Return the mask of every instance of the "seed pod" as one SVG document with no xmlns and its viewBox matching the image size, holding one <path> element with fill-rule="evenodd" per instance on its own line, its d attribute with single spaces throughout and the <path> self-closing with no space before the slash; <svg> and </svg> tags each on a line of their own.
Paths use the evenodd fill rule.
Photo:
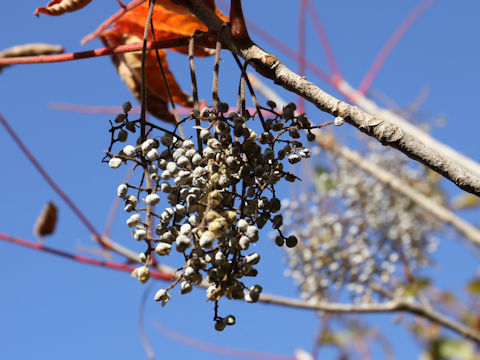
<svg viewBox="0 0 480 360">
<path fill-rule="evenodd" d="M 245 262 L 250 265 L 256 265 L 260 260 L 260 255 L 257 253 L 253 253 L 245 257 Z"/>
<path fill-rule="evenodd" d="M 191 239 L 184 235 L 178 235 L 176 239 L 176 250 L 179 252 L 183 252 L 188 248 L 190 247 L 191 243 Z"/>
<path fill-rule="evenodd" d="M 203 248 L 211 248 L 213 244 L 215 237 L 215 235 L 210 231 L 205 231 L 201 236 L 199 241 L 199 245 Z"/>
<path fill-rule="evenodd" d="M 122 159 L 118 158 L 111 158 L 108 164 L 110 168 L 115 168 L 113 169 L 120 167 L 122 163 Z"/>
<path fill-rule="evenodd" d="M 117 140 L 121 142 L 125 142 L 126 141 L 128 137 L 128 133 L 127 131 L 122 129 L 123 130 L 120 130 L 117 136 Z"/>
<path fill-rule="evenodd" d="M 205 142 L 212 136 L 209 130 L 207 129 L 201 129 L 200 134 L 200 138 Z"/>
<path fill-rule="evenodd" d="M 126 115 L 124 114 L 118 114 L 115 119 L 115 121 L 114 119 L 115 123 L 121 123 L 126 119 Z"/>
<path fill-rule="evenodd" d="M 135 240 L 140 241 L 145 239 L 147 235 L 145 230 L 143 229 L 140 229 L 132 231 L 133 237 Z"/>
<path fill-rule="evenodd" d="M 143 284 L 144 283 L 145 283 L 149 280 L 150 276 L 150 272 L 147 266 L 143 266 L 134 269 L 131 274 L 131 277 L 137 277 L 139 282 Z"/>
<path fill-rule="evenodd" d="M 122 184 L 118 186 L 117 191 L 117 196 L 123 198 L 125 197 L 128 191 L 128 188 L 126 184 Z"/>
<path fill-rule="evenodd" d="M 160 201 L 160 196 L 159 198 L 158 194 L 149 194 L 148 196 L 147 194 L 145 201 L 147 204 L 148 205 L 153 206 L 159 203 Z"/>
<path fill-rule="evenodd" d="M 190 165 L 190 160 L 185 156 L 180 156 L 177 161 L 177 165 L 184 168 Z"/>
<path fill-rule="evenodd" d="M 148 139 L 142 143 L 141 146 L 142 151 L 146 153 L 154 147 L 155 143 L 156 142 L 152 139 Z"/>
<path fill-rule="evenodd" d="M 298 240 L 295 235 L 290 235 L 286 240 L 285 242 L 287 247 L 292 248 L 296 246 L 298 242 Z"/>
<path fill-rule="evenodd" d="M 160 141 L 164 146 L 168 146 L 172 145 L 173 141 L 173 135 L 172 135 L 169 133 L 165 133 L 162 137 Z"/>
<path fill-rule="evenodd" d="M 310 132 L 307 135 L 307 140 L 310 141 L 310 142 L 315 141 L 316 137 L 314 133 Z"/>
<path fill-rule="evenodd" d="M 180 285 L 180 290 L 181 294 L 186 294 L 192 291 L 193 287 L 189 282 L 183 281 L 182 281 Z"/>
<path fill-rule="evenodd" d="M 267 100 L 266 104 L 272 109 L 276 108 L 277 106 L 277 104 L 272 100 Z"/>
<path fill-rule="evenodd" d="M 159 255 L 164 256 L 162 255 L 167 255 L 170 253 L 171 249 L 171 244 L 165 243 L 159 243 L 155 248 L 155 252 Z"/>
<path fill-rule="evenodd" d="M 131 145 L 128 145 L 124 147 L 123 150 L 122 150 L 125 155 L 131 157 L 135 155 L 136 151 L 136 147 L 135 147 Z"/>
<path fill-rule="evenodd" d="M 293 154 L 288 157 L 288 159 L 289 163 L 294 164 L 299 162 L 300 160 L 301 162 L 301 158 L 300 156 L 296 154 Z"/>
<path fill-rule="evenodd" d="M 132 108 L 132 105 L 130 101 L 127 101 L 123 103 L 122 108 L 125 114 L 129 112 Z"/>
<path fill-rule="evenodd" d="M 154 300 L 157 301 L 162 301 L 162 306 L 165 306 L 168 301 L 170 300 L 170 296 L 168 292 L 164 289 L 159 289 L 161 290 L 158 290 L 154 297 Z"/>
<path fill-rule="evenodd" d="M 150 161 L 154 161 L 158 159 L 159 157 L 158 151 L 154 148 L 149 151 L 148 150 L 147 156 Z"/>
<path fill-rule="evenodd" d="M 219 331 L 223 331 L 225 329 L 226 325 L 226 324 L 223 320 L 223 318 L 219 318 L 221 319 L 217 319 L 214 326 L 215 330 Z"/>
<path fill-rule="evenodd" d="M 164 170 L 161 174 L 161 176 L 160 174 L 161 179 L 165 180 L 169 180 L 172 176 L 172 175 L 169 170 Z"/>
<path fill-rule="evenodd" d="M 135 226 L 140 224 L 141 222 L 141 218 L 140 214 L 132 214 L 126 221 L 126 223 L 128 227 L 135 227 Z"/>
<path fill-rule="evenodd" d="M 283 219 L 282 215 L 279 214 L 275 216 L 274 217 L 272 221 L 272 226 L 275 230 L 276 229 L 280 228 L 283 224 Z"/>
<path fill-rule="evenodd" d="M 239 241 L 239 245 L 242 250 L 247 250 L 249 248 L 250 242 L 250 238 L 246 236 L 242 236 Z"/>
<path fill-rule="evenodd" d="M 277 198 L 271 198 L 269 202 L 270 206 L 270 210 L 273 214 L 274 213 L 278 212 L 281 208 L 281 201 Z"/>
<path fill-rule="evenodd" d="M 208 146 L 204 148 L 202 153 L 204 158 L 214 158 L 215 154 L 215 151 L 210 147 Z"/>
</svg>

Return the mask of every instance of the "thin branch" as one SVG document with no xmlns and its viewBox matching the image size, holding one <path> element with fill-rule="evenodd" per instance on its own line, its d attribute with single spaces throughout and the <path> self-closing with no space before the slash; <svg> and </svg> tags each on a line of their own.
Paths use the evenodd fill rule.
<svg viewBox="0 0 480 360">
<path fill-rule="evenodd" d="M 426 318 L 470 339 L 480 343 L 480 333 L 439 313 L 432 309 L 423 307 L 417 303 L 402 299 L 392 300 L 381 304 L 373 303 L 358 304 L 356 305 L 335 303 L 311 302 L 266 294 L 260 296 L 259 302 L 296 308 L 336 313 L 377 313 L 401 311 L 409 312 L 416 315 Z M 46 252 L 82 263 L 126 271 L 133 271 L 134 267 L 130 265 L 110 263 L 72 254 L 59 250 L 44 246 L 41 244 L 13 237 L 6 234 L 0 233 L 0 239 L 26 247 Z M 170 281 L 178 277 L 173 269 L 164 265 L 156 264 L 156 270 L 151 270 L 151 276 L 160 279 Z M 113 250 L 136 262 L 140 262 L 138 255 L 116 243 L 112 242 L 108 239 L 104 239 Z M 208 284 L 203 283 L 199 285 L 204 287 Z"/>
<path fill-rule="evenodd" d="M 368 135 L 373 137 L 383 144 L 398 149 L 406 155 L 418 161 L 447 178 L 463 190 L 480 196 L 480 177 L 453 161 L 445 157 L 434 149 L 426 145 L 407 131 L 397 126 L 387 119 L 375 118 L 359 108 L 342 101 L 323 91 L 319 87 L 296 74 L 279 61 L 275 56 L 267 53 L 250 40 L 239 42 L 234 41 L 228 33 L 222 32 L 222 42 L 232 51 L 240 55 L 247 61 L 251 61 L 256 70 L 263 76 L 272 80 L 286 89 L 303 97 L 321 110 L 335 116 L 343 117 L 347 122 Z M 212 30 L 218 31 L 224 22 L 202 1 L 198 0 L 192 0 L 185 6 Z"/>
<path fill-rule="evenodd" d="M 39 243 L 33 242 L 15 237 L 0 232 L 0 239 L 9 242 L 28 248 L 45 252 L 81 263 L 91 265 L 113 269 L 127 272 L 131 272 L 137 267 L 129 264 L 122 264 L 89 258 L 84 256 L 74 254 L 61 250 L 52 248 Z M 150 273 L 151 277 L 160 279 L 162 280 L 171 281 L 173 277 L 172 273 L 164 273 L 166 272 L 152 270 Z"/>
<path fill-rule="evenodd" d="M 81 44 L 83 45 L 99 36 L 101 32 L 102 32 L 118 20 L 125 14 L 129 11 L 145 2 L 147 0 L 134 0 L 128 4 L 124 7 L 118 11 L 106 20 L 93 32 L 87 35 L 81 40 Z"/>
<path fill-rule="evenodd" d="M 114 47 L 100 48 L 86 51 L 54 55 L 32 56 L 18 57 L 6 58 L 0 59 L 0 66 L 6 65 L 21 64 L 53 63 L 77 60 L 88 58 L 131 52 L 140 51 L 143 47 L 142 42 L 137 44 L 123 45 Z M 158 49 L 180 47 L 188 45 L 189 36 L 175 39 L 154 42 L 148 41 L 145 48 L 149 50 L 154 49 Z"/>
<path fill-rule="evenodd" d="M 434 4 L 435 0 L 424 0 L 408 15 L 395 31 L 394 33 L 381 50 L 361 82 L 358 91 L 363 94 L 367 92 L 376 76 L 389 55 L 408 30 L 421 14 Z"/>
<path fill-rule="evenodd" d="M 319 131 L 315 132 L 317 141 L 323 148 L 351 162 L 363 170 L 374 176 L 377 180 L 406 197 L 443 222 L 452 226 L 461 234 L 476 246 L 480 247 L 480 230 L 461 218 L 444 206 L 436 202 L 389 172 L 369 161 L 366 161 L 360 154 L 337 143 L 333 137 L 324 134 Z"/>
<path fill-rule="evenodd" d="M 379 313 L 403 311 L 417 315 L 430 320 L 449 329 L 480 344 L 480 333 L 472 328 L 468 327 L 437 312 L 435 310 L 426 308 L 413 301 L 409 301 L 404 299 L 397 299 L 382 303 L 344 304 L 340 303 L 318 302 L 312 302 L 270 295 L 268 294 L 262 294 L 259 301 L 266 303 L 290 307 L 335 313 Z"/>
</svg>

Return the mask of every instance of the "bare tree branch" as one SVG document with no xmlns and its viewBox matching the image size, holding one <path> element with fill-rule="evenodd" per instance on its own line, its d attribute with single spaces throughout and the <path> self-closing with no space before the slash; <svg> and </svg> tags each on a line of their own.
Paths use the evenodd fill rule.
<svg viewBox="0 0 480 360">
<path fill-rule="evenodd" d="M 366 134 L 375 138 L 384 145 L 388 145 L 401 151 L 409 157 L 422 163 L 445 177 L 467 192 L 480 196 L 480 177 L 454 161 L 447 158 L 420 140 L 409 131 L 400 127 L 387 119 L 374 117 L 357 107 L 340 100 L 325 92 L 317 86 L 296 74 L 279 61 L 275 56 L 267 53 L 248 38 L 240 40 L 234 40 L 228 32 L 222 32 L 222 42 L 232 51 L 238 54 L 251 63 L 256 70 L 263 76 L 272 80 L 277 84 L 309 101 L 321 110 L 330 114 L 343 117 L 347 122 Z M 224 22 L 202 0 L 191 0 L 184 5 L 212 30 L 218 31 Z"/>
<path fill-rule="evenodd" d="M 473 329 L 429 308 L 423 306 L 413 301 L 405 299 L 396 299 L 381 303 L 348 304 L 324 302 L 311 302 L 289 298 L 266 294 L 262 294 L 259 300 L 260 302 L 284 306 L 334 313 L 378 313 L 402 311 L 414 314 L 430 320 L 443 326 L 480 344 L 480 333 Z"/>
</svg>

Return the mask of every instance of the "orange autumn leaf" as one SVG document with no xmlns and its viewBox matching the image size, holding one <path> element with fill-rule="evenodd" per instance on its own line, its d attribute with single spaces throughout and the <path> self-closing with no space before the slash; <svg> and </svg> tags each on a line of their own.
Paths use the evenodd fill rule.
<svg viewBox="0 0 480 360">
<path fill-rule="evenodd" d="M 48 5 L 44 7 L 40 7 L 35 10 L 34 15 L 37 16 L 41 13 L 53 16 L 61 15 L 67 12 L 72 12 L 80 9 L 84 7 L 93 0 L 53 0 L 48 3 Z"/>
<path fill-rule="evenodd" d="M 168 106 L 169 100 L 154 49 L 146 52 L 146 94 L 147 100 L 146 107 L 148 112 L 160 119 L 168 122 L 175 123 L 174 117 L 168 110 Z M 141 60 L 142 56 L 141 52 L 132 52 L 123 54 L 113 55 L 112 59 L 117 68 L 119 74 L 127 85 L 136 98 L 140 101 L 141 77 Z M 166 61 L 166 51 L 159 49 L 159 54 L 164 68 L 168 83 L 172 96 L 174 102 L 187 107 L 191 107 L 193 103 L 189 95 L 182 90 L 169 70 Z M 100 36 L 101 39 L 106 46 L 116 46 L 142 42 L 139 38 L 133 35 L 125 34 L 116 29 L 103 32 Z"/>
<path fill-rule="evenodd" d="M 176 5 L 167 0 L 158 0 L 155 5 L 152 20 L 154 27 L 156 40 L 166 40 L 193 35 L 197 29 L 206 33 L 209 29 L 197 18 L 192 14 L 183 6 Z M 143 39 L 144 29 L 149 9 L 147 1 L 141 5 L 131 10 L 115 23 L 115 28 L 124 33 L 134 35 Z M 196 56 L 206 56 L 213 55 L 212 51 L 200 46 L 196 46 L 195 53 Z M 224 15 L 218 10 L 216 10 L 217 15 L 225 21 L 229 18 Z M 171 49 L 184 53 L 188 53 L 187 47 Z M 213 41 L 210 46 L 214 46 L 215 42 Z M 152 40 L 151 33 L 148 39 Z"/>
</svg>

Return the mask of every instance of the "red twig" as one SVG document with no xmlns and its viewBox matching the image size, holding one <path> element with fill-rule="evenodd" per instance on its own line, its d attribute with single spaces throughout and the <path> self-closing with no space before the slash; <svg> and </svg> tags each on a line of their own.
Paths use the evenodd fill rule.
<svg viewBox="0 0 480 360">
<path fill-rule="evenodd" d="M 298 71 L 300 76 L 305 76 L 306 60 L 306 6 L 309 0 L 301 0 L 299 7 L 298 35 L 299 50 L 298 55 Z M 303 114 L 305 106 L 305 100 L 300 96 L 297 97 L 298 112 Z"/>
<path fill-rule="evenodd" d="M 313 2 L 307 0 L 307 5 L 309 8 L 309 14 L 311 18 L 315 28 L 322 47 L 326 57 L 326 59 L 334 77 L 338 79 L 337 81 L 342 78 L 340 70 L 332 47 L 328 38 L 327 34 L 320 17 L 317 11 Z"/>
<path fill-rule="evenodd" d="M 122 45 L 114 47 L 102 48 L 80 52 L 61 54 L 54 55 L 32 56 L 20 57 L 4 58 L 0 59 L 0 65 L 28 64 L 41 63 L 52 63 L 69 61 L 115 54 L 120 54 L 128 52 L 138 51 L 142 50 L 143 44 L 139 42 L 138 44 Z M 183 37 L 181 38 L 152 42 L 151 41 L 147 42 L 147 49 L 153 49 L 170 48 L 182 46 L 187 46 L 188 44 L 189 37 Z"/>
<path fill-rule="evenodd" d="M 359 93 L 365 94 L 370 87 L 373 81 L 389 55 L 401 39 L 419 16 L 434 4 L 435 0 L 424 0 L 408 15 L 395 31 L 393 34 L 379 53 L 364 77 L 358 89 Z"/>
<path fill-rule="evenodd" d="M 5 128 L 9 134 L 25 155 L 28 159 L 34 166 L 37 170 L 50 186 L 67 204 L 70 208 L 81 221 L 94 236 L 95 240 L 99 242 L 103 246 L 108 249 L 108 246 L 102 239 L 98 232 L 92 224 L 69 197 L 54 181 L 46 171 L 41 165 L 35 157 L 21 140 L 3 116 L 0 113 L 0 122 Z"/>
<path fill-rule="evenodd" d="M 154 327 L 165 336 L 176 341 L 191 347 L 227 357 L 233 357 L 249 359 L 264 360 L 294 360 L 297 359 L 293 356 L 274 354 L 230 348 L 210 343 L 204 342 L 194 338 L 185 335 L 168 328 L 159 322 L 155 322 Z"/>
<path fill-rule="evenodd" d="M 37 250 L 43 251 L 58 256 L 82 263 L 96 266 L 109 268 L 122 271 L 131 272 L 135 269 L 135 266 L 110 262 L 94 259 L 88 257 L 77 255 L 60 250 L 45 246 L 42 244 L 10 236 L 6 234 L 0 233 L 0 239 L 6 241 L 22 246 Z M 155 270 L 150 270 L 151 277 L 163 280 L 170 281 L 173 279 L 172 274 L 162 272 Z"/>
</svg>

